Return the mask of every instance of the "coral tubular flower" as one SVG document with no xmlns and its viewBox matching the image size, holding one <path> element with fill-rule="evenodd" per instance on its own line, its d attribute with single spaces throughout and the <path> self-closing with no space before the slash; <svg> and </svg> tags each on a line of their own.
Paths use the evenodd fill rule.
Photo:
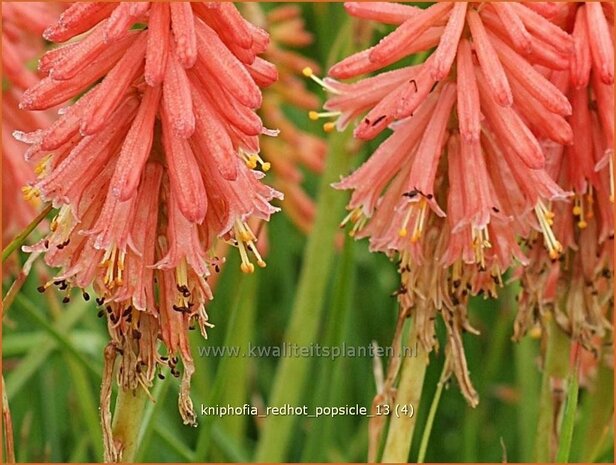
<svg viewBox="0 0 616 465">
<path fill-rule="evenodd" d="M 352 233 L 357 237 L 369 237 L 371 249 L 400 256 L 402 287 L 399 298 L 404 308 L 414 308 L 416 317 L 431 305 L 443 316 L 449 329 L 448 347 L 457 357 L 452 367 L 469 402 L 474 405 L 477 397 L 468 380 L 463 352 L 458 347 L 460 332 L 468 326 L 464 308 L 470 294 L 495 295 L 502 284 L 502 274 L 514 264 L 528 265 L 528 257 L 518 241 L 531 237 L 540 237 L 550 259 L 558 259 L 565 249 L 552 229 L 555 219 L 553 201 L 568 199 L 570 193 L 560 187 L 547 171 L 545 144 L 573 144 L 575 111 L 565 92 L 551 77 L 567 69 L 576 51 L 575 39 L 560 24 L 569 16 L 569 6 L 555 5 L 551 20 L 522 3 L 436 3 L 424 9 L 389 3 L 348 3 L 344 7 L 354 16 L 398 26 L 375 46 L 346 58 L 332 67 L 324 80 L 317 80 L 331 95 L 324 108 L 332 114 L 340 114 L 336 123 L 340 130 L 356 119 L 355 138 L 370 140 L 389 127 L 393 132 L 369 159 L 353 173 L 336 183 L 337 188 L 353 190 L 347 221 L 354 222 Z M 339 81 L 379 70 L 413 54 L 435 47 L 435 51 L 422 63 L 380 73 L 348 84 Z M 435 346 L 427 323 L 421 339 L 428 351 Z M 436 269 L 428 278 L 421 278 L 425 268 Z M 609 52 L 596 55 L 609 62 Z"/>
<path fill-rule="evenodd" d="M 264 91 L 261 113 L 265 125 L 280 129 L 279 137 L 262 140 L 262 153 L 271 163 L 273 178 L 272 185 L 286 194 L 281 209 L 300 230 L 307 233 L 311 229 L 314 218 L 315 206 L 313 201 L 302 185 L 304 176 L 303 169 L 316 173 L 323 172 L 326 150 L 326 145 L 324 140 L 297 127 L 287 115 L 286 108 L 298 108 L 307 111 L 318 106 L 319 101 L 316 95 L 307 90 L 305 81 L 301 76 L 303 69 L 319 70 L 317 64 L 299 53 L 299 49 L 313 43 L 313 36 L 304 29 L 301 8 L 297 5 L 288 5 L 280 6 L 264 12 L 258 3 L 244 3 L 244 10 L 254 23 L 258 24 L 270 32 L 271 42 L 262 57 L 276 64 L 279 72 L 279 80 Z M 264 168 L 270 168 L 270 162 Z"/>
<path fill-rule="evenodd" d="M 178 357 L 183 367 L 179 406 L 184 423 L 196 423 L 188 391 L 193 367 L 186 331 L 197 324 L 204 336 L 210 325 L 205 305 L 213 297 L 207 280 L 223 261 L 214 252 L 220 239 L 238 247 L 242 260 L 241 269 L 247 273 L 265 265 L 248 222 L 252 218 L 266 222 L 277 209 L 269 203 L 282 195 L 262 182 L 266 165 L 259 155 L 259 135 L 274 133 L 265 129 L 255 111 L 262 103 L 261 88 L 277 80 L 276 68 L 258 56 L 268 48 L 268 33 L 246 21 L 231 3 L 187 2 L 124 2 L 120 3 L 74 3 L 44 34 L 47 39 L 66 43 L 42 56 L 39 64 L 45 78 L 26 91 L 20 105 L 26 110 L 39 110 L 65 103 L 57 120 L 45 129 L 29 133 L 17 132 L 16 137 L 31 144 L 25 156 L 36 163 L 41 176 L 30 188 L 59 209 L 48 236 L 29 250 L 44 254 L 48 265 L 61 268 L 60 274 L 40 290 L 55 284 L 68 293 L 72 287 L 94 287 L 107 319 L 113 345 L 121 356 L 120 384 L 126 389 L 151 387 L 155 373 L 165 365 L 178 377 Z M 156 339 L 162 339 L 168 354 L 159 356 Z"/>
<path fill-rule="evenodd" d="M 31 132 L 46 126 L 51 122 L 49 112 L 30 113 L 19 110 L 19 101 L 24 90 L 38 82 L 39 77 L 27 67 L 26 63 L 42 53 L 44 44 L 40 36 L 47 25 L 59 11 L 59 7 L 41 2 L 20 2 L 3 5 L 2 28 L 2 65 L 4 76 L 2 106 L 2 164 L 3 168 L 2 187 L 3 210 L 2 225 L 2 241 L 5 245 L 14 234 L 27 225 L 34 215 L 35 192 L 26 187 L 22 196 L 22 188 L 37 177 L 32 169 L 23 159 L 24 145 L 10 136 L 18 128 Z"/>
<path fill-rule="evenodd" d="M 562 241 L 565 254 L 558 260 L 551 259 L 535 240 L 530 246 L 530 264 L 526 269 L 517 271 L 524 286 L 520 299 L 520 309 L 515 326 L 515 337 L 519 338 L 543 320 L 539 317 L 548 311 L 552 312 L 559 327 L 597 359 L 605 349 L 604 339 L 611 329 L 609 311 L 613 309 L 614 167 L 614 124 L 613 115 L 614 95 L 612 71 L 613 63 L 613 43 L 605 31 L 614 25 L 605 5 L 589 2 L 572 4 L 569 24 L 575 44 L 575 52 L 569 69 L 553 73 L 552 80 L 571 100 L 573 114 L 568 118 L 573 132 L 572 145 L 567 146 L 549 145 L 546 149 L 550 175 L 565 188 L 576 193 L 573 202 L 556 206 L 554 232 Z"/>
</svg>

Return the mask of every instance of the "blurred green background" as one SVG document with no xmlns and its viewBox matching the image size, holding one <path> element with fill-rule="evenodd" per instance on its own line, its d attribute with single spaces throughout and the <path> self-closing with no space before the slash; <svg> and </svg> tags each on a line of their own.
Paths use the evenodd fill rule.
<svg viewBox="0 0 616 465">
<path fill-rule="evenodd" d="M 108 339 L 106 325 L 93 301 L 85 302 L 76 291 L 68 305 L 50 290 L 44 295 L 38 294 L 39 279 L 34 271 L 3 322 L 3 370 L 13 419 L 17 461 L 89 462 L 103 460 L 98 404 L 102 367 L 102 351 Z M 443 391 L 425 461 L 519 462 L 532 461 L 541 382 L 539 341 L 528 338 L 518 345 L 511 342 L 515 305 L 511 290 L 503 290 L 500 301 L 473 300 L 470 311 L 470 322 L 482 332 L 480 336 L 464 335 L 470 373 L 481 400 L 476 410 L 467 405 L 453 380 Z M 198 346 L 231 344 L 282 345 L 305 257 L 307 238 L 297 230 L 284 214 L 276 214 L 268 226 L 269 244 L 268 267 L 251 276 L 241 274 L 237 254 L 231 251 L 207 313 L 215 326 L 205 341 L 194 331 L 191 340 L 196 367 L 191 394 L 198 414 L 200 404 L 267 405 L 279 360 L 272 357 L 227 359 L 199 357 Z M 327 278 L 324 301 L 314 300 L 313 306 L 323 305 L 315 343 L 330 345 L 368 346 L 374 340 L 381 346 L 390 345 L 397 314 L 396 300 L 391 294 L 399 287 L 395 264 L 382 255 L 369 253 L 367 241 L 356 242 L 340 232 L 331 265 L 319 271 Z M 261 425 L 253 417 L 199 418 L 198 428 L 183 426 L 177 410 L 178 380 L 168 375 L 164 381 L 157 380 L 153 392 L 157 404 L 149 403 L 145 415 L 138 461 L 173 462 L 252 461 L 255 456 Z M 368 419 L 363 417 L 313 418 L 298 417 L 292 430 L 286 461 L 366 461 L 368 441 Z M 310 359 L 308 382 L 301 393 L 302 404 L 311 406 L 362 405 L 369 409 L 376 390 L 372 359 L 366 358 Z M 307 29 L 315 34 L 315 43 L 302 52 L 324 66 L 331 57 L 332 45 L 348 20 L 341 3 L 303 4 Z M 421 404 L 415 409 L 418 421 L 410 458 L 414 460 L 443 361 L 443 352 L 431 355 Z M 589 439 L 582 420 L 574 432 L 573 461 L 586 457 Z M 362 163 L 379 141 L 364 145 L 356 157 L 338 153 L 345 171 Z M 301 128 L 319 134 L 320 125 L 309 120 L 304 112 L 285 107 L 286 115 Z M 587 392 L 581 391 L 579 417 L 589 416 L 592 406 Z M 319 178 L 306 171 L 306 188 L 315 198 L 318 194 Z M 613 455 L 613 439 L 608 440 L 595 459 L 610 462 Z M 332 191 L 331 195 L 342 205 L 348 193 Z M 329 213 L 340 221 L 344 216 L 343 209 Z M 388 31 L 379 29 L 374 34 L 373 43 Z M 444 327 L 437 321 L 443 348 Z M 5 293 L 11 281 L 7 276 L 2 284 Z M 322 95 L 321 90 L 311 82 L 311 89 Z"/>
</svg>

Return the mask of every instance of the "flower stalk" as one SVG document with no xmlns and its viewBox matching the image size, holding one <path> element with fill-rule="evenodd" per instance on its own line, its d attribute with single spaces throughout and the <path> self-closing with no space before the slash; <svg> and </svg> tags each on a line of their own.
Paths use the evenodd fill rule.
<svg viewBox="0 0 616 465">
<path fill-rule="evenodd" d="M 115 449 L 118 454 L 113 461 L 133 463 L 139 447 L 139 435 L 145 406 L 147 397 L 146 392 L 142 389 L 136 389 L 132 391 L 119 389 L 114 415 L 113 428 L 113 441 Z"/>
<path fill-rule="evenodd" d="M 411 405 L 413 409 L 413 415 L 392 415 L 381 462 L 386 463 L 404 463 L 408 461 L 413 435 L 416 424 L 416 410 L 420 403 L 426 369 L 429 362 L 428 353 L 419 345 L 420 349 L 416 355 L 406 355 L 402 363 L 399 385 L 395 401 L 396 406 Z M 412 320 L 410 331 L 409 346 L 414 347 L 418 340 L 418 331 L 416 322 Z M 392 406 L 392 411 L 396 408 Z"/>
<path fill-rule="evenodd" d="M 547 343 L 541 389 L 535 458 L 537 462 L 546 462 L 554 460 L 558 446 L 558 426 L 560 413 L 564 404 L 564 398 L 565 392 L 563 388 L 568 375 L 569 369 L 570 342 L 568 338 L 557 325 L 549 312 L 544 318 L 544 330 Z"/>
</svg>

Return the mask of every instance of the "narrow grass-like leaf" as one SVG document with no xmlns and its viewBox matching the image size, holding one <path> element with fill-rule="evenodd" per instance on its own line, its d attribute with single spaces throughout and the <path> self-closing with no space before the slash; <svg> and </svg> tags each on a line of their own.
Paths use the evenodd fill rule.
<svg viewBox="0 0 616 465">
<path fill-rule="evenodd" d="M 50 355 L 58 346 L 58 341 L 49 334 L 39 345 L 33 346 L 26 356 L 22 359 L 20 364 L 6 376 L 6 383 L 7 393 L 9 400 L 17 394 L 48 359 Z M 82 302 L 74 302 L 58 319 L 53 326 L 58 333 L 69 333 L 72 327 L 76 325 L 88 310 L 89 306 Z"/>
<path fill-rule="evenodd" d="M 316 342 L 323 311 L 323 301 L 334 253 L 333 242 L 341 216 L 345 195 L 332 189 L 330 185 L 347 169 L 349 158 L 346 147 L 351 133 L 347 132 L 343 133 L 335 133 L 330 136 L 329 152 L 325 171 L 322 177 L 317 201 L 318 205 L 313 230 L 308 240 L 292 315 L 284 338 L 285 342 L 306 346 Z M 268 404 L 274 406 L 281 406 L 285 404 L 298 405 L 305 390 L 311 359 L 303 357 L 288 357 L 280 361 L 275 375 L 274 384 Z M 265 461 L 275 462 L 284 460 L 287 456 L 296 418 L 292 416 L 270 416 L 265 420 L 255 459 L 260 462 Z"/>
<path fill-rule="evenodd" d="M 568 463 L 570 454 L 573 432 L 576 418 L 579 390 L 579 364 L 574 371 L 569 376 L 566 401 L 559 440 L 559 445 L 556 460 L 559 463 Z"/>
</svg>

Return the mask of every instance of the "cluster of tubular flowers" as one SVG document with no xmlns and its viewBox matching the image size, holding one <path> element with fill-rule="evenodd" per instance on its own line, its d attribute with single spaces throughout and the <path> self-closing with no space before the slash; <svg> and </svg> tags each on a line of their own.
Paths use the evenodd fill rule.
<svg viewBox="0 0 616 465">
<path fill-rule="evenodd" d="M 48 128 L 30 133 L 16 133 L 17 138 L 31 144 L 25 158 L 38 163 L 39 179 L 30 186 L 31 192 L 59 208 L 46 238 L 29 250 L 45 254 L 45 263 L 62 271 L 40 290 L 54 284 L 68 293 L 73 286 L 84 290 L 92 285 L 112 338 L 111 346 L 121 355 L 117 378 L 124 389 L 148 388 L 161 367 L 168 366 L 174 376 L 180 376 L 179 360 L 184 367 L 178 407 L 185 423 L 196 423 L 188 388 L 194 368 L 186 331 L 198 326 L 204 335 L 209 325 L 205 304 L 212 296 L 207 277 L 219 268 L 221 260 L 212 252 L 219 237 L 240 249 L 243 272 L 254 272 L 254 263 L 265 266 L 257 248 L 255 235 L 246 222 L 251 218 L 267 221 L 276 210 L 269 202 L 282 195 L 262 183 L 264 161 L 259 155 L 259 135 L 276 133 L 265 128 L 255 111 L 262 103 L 261 88 L 272 84 L 278 76 L 275 67 L 258 56 L 268 48 L 269 34 L 245 20 L 231 3 L 147 2 L 94 3 L 75 3 L 43 34 L 47 40 L 66 43 L 44 54 L 38 65 L 45 78 L 25 92 L 21 101 L 22 109 L 41 110 L 65 103 L 57 120 Z M 158 354 L 158 339 L 162 340 L 167 354 Z"/>
<path fill-rule="evenodd" d="M 552 227 L 561 220 L 554 207 L 560 203 L 569 209 L 569 186 L 560 187 L 548 170 L 555 162 L 546 146 L 570 146 L 574 140 L 575 115 L 565 90 L 554 77 L 569 71 L 577 42 L 560 26 L 572 13 L 566 4 L 438 2 L 425 9 L 387 2 L 351 2 L 344 5 L 352 16 L 398 26 L 376 45 L 334 64 L 325 80 L 316 79 L 330 94 L 323 117 L 335 117 L 339 130 L 359 118 L 354 134 L 357 139 L 370 140 L 389 127 L 393 132 L 362 166 L 336 184 L 336 188 L 353 190 L 346 222 L 353 222 L 352 235 L 369 238 L 372 250 L 398 256 L 402 285 L 397 294 L 402 307 L 414 315 L 422 345 L 427 352 L 438 346 L 433 323 L 438 313 L 442 316 L 448 331 L 447 351 L 451 354 L 452 368 L 468 401 L 474 406 L 478 398 L 468 378 L 460 333 L 473 330 L 466 316 L 468 296 L 480 294 L 495 296 L 504 272 L 514 264 L 528 265 L 531 259 L 520 241 L 540 242 L 549 261 L 559 261 L 565 247 Z M 340 81 L 383 69 L 408 56 L 436 48 L 423 63 L 384 72 L 348 84 Z M 597 65 L 603 74 L 594 79 L 608 79 L 608 58 L 597 56 Z"/>
<path fill-rule="evenodd" d="M 260 113 L 266 126 L 280 129 L 279 137 L 262 140 L 262 154 L 271 162 L 274 178 L 271 184 L 286 194 L 281 209 L 301 231 L 308 233 L 314 218 L 315 207 L 313 201 L 302 187 L 303 176 L 302 167 L 317 174 L 323 171 L 326 150 L 326 145 L 323 139 L 299 129 L 288 116 L 285 110 L 292 107 L 307 110 L 314 109 L 319 103 L 317 96 L 306 89 L 306 84 L 301 75 L 305 68 L 318 70 L 318 65 L 313 61 L 299 54 L 295 49 L 305 47 L 313 42 L 313 36 L 305 30 L 300 7 L 296 5 L 287 5 L 276 7 L 266 12 L 262 10 L 258 3 L 247 3 L 243 6 L 249 18 L 269 32 L 271 39 L 270 45 L 263 55 L 265 59 L 276 64 L 280 79 L 263 93 L 263 102 Z"/>
<path fill-rule="evenodd" d="M 605 353 L 604 341 L 611 328 L 609 309 L 613 309 L 613 252 L 614 222 L 613 214 L 614 184 L 613 158 L 614 154 L 614 92 L 613 85 L 614 51 L 610 32 L 614 25 L 613 4 L 587 3 L 570 4 L 568 18 L 562 27 L 571 32 L 576 47 L 570 68 L 553 73 L 550 80 L 571 100 L 573 113 L 568 119 L 573 132 L 573 144 L 566 146 L 546 143 L 544 148 L 549 160 L 549 174 L 564 188 L 574 193 L 573 202 L 555 206 L 556 220 L 553 228 L 555 235 L 559 237 L 565 252 L 560 260 L 551 260 L 537 242 L 529 244 L 529 265 L 524 269 L 518 270 L 523 284 L 515 330 L 516 339 L 522 337 L 548 309 L 554 315 L 556 323 L 569 335 L 597 358 Z"/>
<path fill-rule="evenodd" d="M 18 128 L 30 131 L 47 126 L 50 122 L 49 113 L 29 113 L 19 110 L 19 101 L 24 90 L 38 81 L 38 77 L 27 67 L 27 62 L 40 55 L 44 45 L 41 35 L 46 26 L 55 18 L 55 8 L 48 3 L 9 3 L 3 6 L 2 25 L 2 42 L 3 46 L 2 65 L 4 76 L 2 106 L 2 164 L 3 168 L 2 187 L 2 243 L 10 241 L 13 235 L 27 225 L 34 215 L 34 204 L 25 201 L 21 188 L 35 178 L 33 170 L 23 159 L 24 145 L 11 136 L 12 132 Z"/>
</svg>

